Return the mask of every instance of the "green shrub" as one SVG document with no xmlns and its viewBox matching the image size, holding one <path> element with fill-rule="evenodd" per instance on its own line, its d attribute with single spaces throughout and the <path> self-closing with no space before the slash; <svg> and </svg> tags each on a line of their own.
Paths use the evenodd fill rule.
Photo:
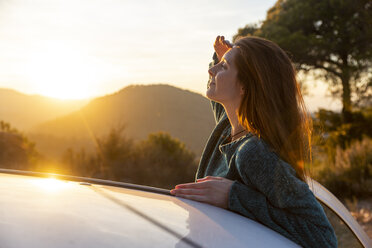
<svg viewBox="0 0 372 248">
<path fill-rule="evenodd" d="M 172 137 L 167 133 L 161 132 L 149 134 L 147 139 L 140 142 L 136 145 L 135 159 L 134 163 L 137 170 L 137 183 L 164 188 L 173 188 L 176 184 L 189 182 L 193 182 L 197 168 L 197 164 L 194 153 L 187 148 L 184 143 L 179 140 Z"/>
<path fill-rule="evenodd" d="M 95 153 L 91 154 L 87 154 L 83 148 L 80 152 L 76 152 L 72 149 L 67 149 L 63 157 L 64 167 L 68 168 L 69 173 L 75 175 L 113 180 L 164 188 L 173 188 L 176 184 L 194 181 L 195 174 L 197 169 L 197 162 L 194 154 L 186 147 L 184 143 L 172 137 L 167 133 L 161 132 L 149 134 L 147 139 L 137 142 L 127 138 L 123 133 L 123 128 L 112 129 L 108 135 L 97 140 L 97 149 Z"/>
</svg>

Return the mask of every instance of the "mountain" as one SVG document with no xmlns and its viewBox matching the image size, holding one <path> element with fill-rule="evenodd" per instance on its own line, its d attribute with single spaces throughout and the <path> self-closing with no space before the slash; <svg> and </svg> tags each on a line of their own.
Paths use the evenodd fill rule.
<svg viewBox="0 0 372 248">
<path fill-rule="evenodd" d="M 58 100 L 51 98 L 35 95 L 26 95 L 10 89 L 0 89 L 0 119 L 11 124 L 14 127 L 22 131 L 26 131 L 36 125 L 44 122 L 67 114 L 80 109 L 83 105 L 87 104 L 89 100 Z"/>
<path fill-rule="evenodd" d="M 186 90 L 167 85 L 131 85 L 114 94 L 101 97 L 93 100 L 78 111 L 57 119 L 43 123 L 30 131 L 30 137 L 35 141 L 39 150 L 43 152 L 48 151 L 49 154 L 60 154 L 69 147 L 76 149 L 83 146 L 89 146 L 92 150 L 94 147 L 94 140 L 107 134 L 111 128 L 118 128 L 122 125 L 125 125 L 124 133 L 127 137 L 137 140 L 146 139 L 149 133 L 164 131 L 170 133 L 171 136 L 177 138 L 186 144 L 186 146 L 200 156 L 206 142 L 215 123 L 208 99 L 199 94 Z"/>
</svg>

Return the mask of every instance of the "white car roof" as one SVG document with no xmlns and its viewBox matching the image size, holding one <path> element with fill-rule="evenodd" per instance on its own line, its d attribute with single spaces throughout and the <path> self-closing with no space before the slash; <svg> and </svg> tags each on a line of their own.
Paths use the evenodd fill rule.
<svg viewBox="0 0 372 248">
<path fill-rule="evenodd" d="M 293 247 L 300 247 L 281 235 L 261 224 L 230 211 L 215 207 L 207 204 L 171 196 L 168 190 L 105 180 L 12 170 L 0 169 L 0 239 L 2 248 L 43 247 L 150 247 Z M 372 247 L 371 241 L 365 232 L 339 200 L 321 185 L 313 180 L 308 180 L 309 184 L 317 199 L 330 208 L 340 217 L 358 238 L 364 247 Z M 63 180 L 50 179 L 51 177 L 58 178 Z"/>
<path fill-rule="evenodd" d="M 291 241 L 272 230 L 256 222 L 229 211 L 206 204 L 179 198 L 161 192 L 155 193 L 132 189 L 97 184 L 68 181 L 0 173 L 0 239 L 2 248 L 43 247 L 146 247 L 278 247 L 300 247 Z"/>
</svg>

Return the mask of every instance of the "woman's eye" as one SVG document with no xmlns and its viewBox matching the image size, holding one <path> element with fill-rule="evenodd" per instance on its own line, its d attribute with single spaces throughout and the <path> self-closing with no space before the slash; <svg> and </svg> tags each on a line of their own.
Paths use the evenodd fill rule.
<svg viewBox="0 0 372 248">
<path fill-rule="evenodd" d="M 222 67 L 225 69 L 227 69 L 227 67 L 226 63 L 222 63 Z"/>
</svg>

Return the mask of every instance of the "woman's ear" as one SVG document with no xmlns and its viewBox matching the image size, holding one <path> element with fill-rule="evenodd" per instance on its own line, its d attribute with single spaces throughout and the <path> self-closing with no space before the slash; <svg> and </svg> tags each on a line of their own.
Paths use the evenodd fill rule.
<svg viewBox="0 0 372 248">
<path fill-rule="evenodd" d="M 240 95 L 243 96 L 245 92 L 245 89 L 242 85 L 240 88 Z"/>
</svg>

